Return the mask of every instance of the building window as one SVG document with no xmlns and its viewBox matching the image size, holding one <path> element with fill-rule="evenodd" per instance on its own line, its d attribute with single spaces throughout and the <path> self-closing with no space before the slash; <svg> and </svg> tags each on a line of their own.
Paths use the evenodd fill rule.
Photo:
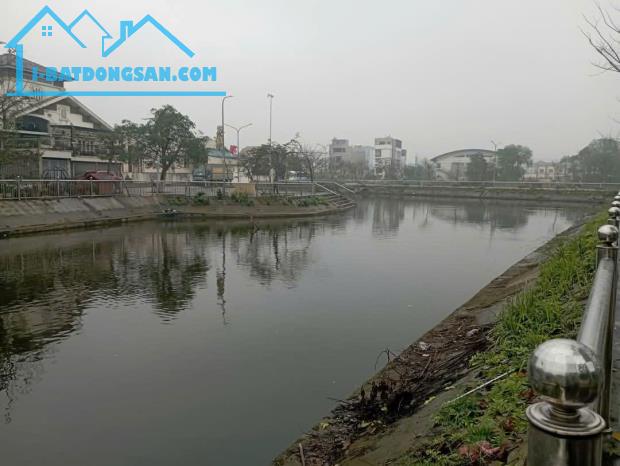
<svg viewBox="0 0 620 466">
<path fill-rule="evenodd" d="M 57 108 L 58 113 L 61 120 L 67 120 L 68 111 L 68 107 L 64 105 L 58 105 Z"/>
<path fill-rule="evenodd" d="M 51 25 L 45 26 L 47 25 L 43 25 L 41 35 L 45 37 L 48 36 L 52 36 L 52 27 Z"/>
</svg>

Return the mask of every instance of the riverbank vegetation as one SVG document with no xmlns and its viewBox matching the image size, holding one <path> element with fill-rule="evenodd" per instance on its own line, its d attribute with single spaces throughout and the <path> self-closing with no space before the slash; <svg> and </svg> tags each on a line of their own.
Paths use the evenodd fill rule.
<svg viewBox="0 0 620 466">
<path fill-rule="evenodd" d="M 178 206 L 192 205 L 197 206 L 222 205 L 239 205 L 248 207 L 261 206 L 308 207 L 325 206 L 329 205 L 329 201 L 323 197 L 319 196 L 303 196 L 295 197 L 273 196 L 266 196 L 250 197 L 247 193 L 241 192 L 233 192 L 229 195 L 218 189 L 216 197 L 208 197 L 205 192 L 200 192 L 191 197 L 183 196 L 170 196 L 166 202 L 171 205 Z"/>
<path fill-rule="evenodd" d="M 527 430 L 525 408 L 536 398 L 527 381 L 526 367 L 528 359 L 536 346 L 549 338 L 567 337 L 574 338 L 579 326 L 584 304 L 592 284 L 595 268 L 596 228 L 605 222 L 606 217 L 601 215 L 584 226 L 580 234 L 560 245 L 541 267 L 539 277 L 534 285 L 516 295 L 504 308 L 490 336 L 492 343 L 488 349 L 473 356 L 469 366 L 478 373 L 470 388 L 474 388 L 489 380 L 499 376 L 499 381 L 443 406 L 434 418 L 435 425 L 431 434 L 422 446 L 395 463 L 404 466 L 444 465 L 456 466 L 506 461 L 510 452 L 519 446 Z"/>
</svg>

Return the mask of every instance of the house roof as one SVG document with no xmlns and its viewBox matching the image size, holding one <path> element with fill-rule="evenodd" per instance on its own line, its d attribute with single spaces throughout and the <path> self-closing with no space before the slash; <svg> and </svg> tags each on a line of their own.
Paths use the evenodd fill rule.
<svg viewBox="0 0 620 466">
<path fill-rule="evenodd" d="M 16 70 L 16 55 L 9 53 L 0 54 L 0 68 Z M 46 68 L 45 66 L 33 61 L 29 60 L 25 58 L 22 58 L 23 64 L 23 72 L 31 73 L 33 67 L 37 67 L 40 71 Z M 66 82 L 73 80 L 69 77 L 65 75 L 63 80 L 59 77 L 64 75 L 59 74 L 57 80 Z"/>
<path fill-rule="evenodd" d="M 73 33 L 69 27 L 49 6 L 45 6 L 5 45 L 5 48 L 16 48 L 20 43 L 20 42 L 41 19 L 48 15 L 82 48 L 87 48 Z"/>
<path fill-rule="evenodd" d="M 0 54 L 0 68 L 16 68 L 16 57 L 14 54 L 6 52 L 8 53 Z M 46 67 L 30 60 L 23 58 L 23 66 L 25 71 L 31 71 L 33 66 L 39 67 L 42 69 Z"/>
<path fill-rule="evenodd" d="M 106 129 L 111 131 L 113 128 L 84 104 L 74 97 L 72 96 L 60 96 L 58 97 L 54 97 L 38 102 L 17 114 L 16 117 L 24 116 L 43 108 L 66 99 L 71 101 L 75 105 L 82 109 L 84 113 L 100 124 Z"/>
<path fill-rule="evenodd" d="M 490 156 L 495 156 L 496 152 L 486 149 L 459 149 L 435 156 L 435 157 L 431 158 L 431 161 L 436 162 L 441 159 L 446 157 L 453 156 L 457 154 L 462 153 L 465 155 L 472 155 L 478 153 Z"/>
<path fill-rule="evenodd" d="M 237 159 L 237 157 L 236 157 L 227 150 L 217 149 L 208 149 L 208 153 L 209 157 L 221 158 L 232 159 Z"/>
</svg>

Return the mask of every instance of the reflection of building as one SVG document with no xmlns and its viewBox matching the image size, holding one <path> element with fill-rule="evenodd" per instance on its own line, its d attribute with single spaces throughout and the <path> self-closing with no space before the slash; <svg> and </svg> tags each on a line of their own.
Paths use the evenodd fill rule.
<svg viewBox="0 0 620 466">
<path fill-rule="evenodd" d="M 556 163 L 551 162 L 537 161 L 539 162 L 534 162 L 531 166 L 527 167 L 524 176 L 524 180 L 529 181 L 556 181 L 560 175 L 560 171 Z"/>
<path fill-rule="evenodd" d="M 406 165 L 406 150 L 402 148 L 402 141 L 388 135 L 387 137 L 375 138 L 375 142 L 374 146 L 375 152 L 375 167 L 377 175 L 385 176 L 388 175 L 392 175 L 399 176 Z"/>
<path fill-rule="evenodd" d="M 105 135 L 111 131 L 111 126 L 73 96 L 60 96 L 52 97 L 37 96 L 33 97 L 14 97 L 16 103 L 9 118 L 15 121 L 15 128 L 3 128 L 5 114 L 0 119 L 0 128 L 10 140 L 9 145 L 14 145 L 16 149 L 22 149 L 23 157 L 0 167 L 0 177 L 27 177 L 65 178 L 78 177 L 87 171 L 98 170 L 107 170 L 120 172 L 120 164 L 109 162 L 105 139 Z M 41 79 L 33 80 L 33 67 L 45 68 L 41 65 L 25 59 L 23 73 L 25 90 L 30 92 L 63 91 L 67 79 L 50 82 Z M 16 71 L 16 56 L 8 53 L 0 56 L 0 89 L 2 94 L 14 91 Z"/>
<path fill-rule="evenodd" d="M 351 146 L 348 139 L 339 139 L 333 138 L 329 148 L 330 163 L 344 162 L 363 166 L 372 173 L 374 173 L 375 165 L 374 148 L 370 146 L 356 145 Z"/>
<path fill-rule="evenodd" d="M 372 229 L 373 235 L 380 237 L 391 237 L 397 235 L 401 222 L 404 220 L 405 208 L 407 201 L 399 199 L 384 199 L 376 198 L 372 204 L 373 207 L 372 212 L 373 216 L 372 223 Z"/>
</svg>

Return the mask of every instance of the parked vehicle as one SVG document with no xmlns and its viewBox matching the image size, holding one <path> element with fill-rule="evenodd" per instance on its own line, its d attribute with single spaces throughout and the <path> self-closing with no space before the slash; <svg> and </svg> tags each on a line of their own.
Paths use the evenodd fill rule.
<svg viewBox="0 0 620 466">
<path fill-rule="evenodd" d="M 98 182 L 91 185 L 85 184 L 81 186 L 82 193 L 89 193 L 97 195 L 104 195 L 117 194 L 121 192 L 121 185 L 122 177 L 114 173 L 103 171 L 87 171 L 77 179 L 97 181 Z M 108 182 L 102 182 L 104 181 L 110 181 Z"/>
</svg>

